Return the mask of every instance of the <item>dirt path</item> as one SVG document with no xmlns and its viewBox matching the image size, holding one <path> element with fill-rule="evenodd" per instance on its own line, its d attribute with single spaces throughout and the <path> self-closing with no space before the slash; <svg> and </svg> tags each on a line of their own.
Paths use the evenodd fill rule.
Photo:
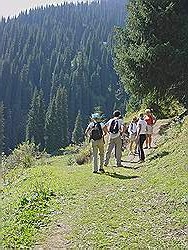
<svg viewBox="0 0 188 250">
<path fill-rule="evenodd" d="M 59 249 L 64 250 L 69 248 L 69 241 L 65 239 L 64 235 L 65 235 L 70 232 L 70 228 L 61 221 L 57 221 L 56 224 L 50 227 L 49 230 L 50 233 L 49 233 L 47 238 L 44 244 L 43 245 L 39 244 L 38 246 L 37 243 L 33 249 L 36 250 L 54 250 Z"/>
<path fill-rule="evenodd" d="M 61 221 L 57 221 L 54 225 L 49 228 L 49 233 L 47 238 L 44 244 L 43 245 L 39 244 L 34 247 L 34 250 L 53 250 L 60 249 L 64 250 L 66 249 L 70 249 L 70 242 L 64 238 L 69 233 L 71 229 Z M 162 133 L 169 125 L 171 121 L 170 119 L 165 119 L 167 120 L 158 120 L 155 126 L 154 125 L 153 144 L 153 149 L 149 149 L 145 150 L 146 156 L 151 152 L 154 151 L 157 146 L 158 139 L 159 139 Z M 135 169 L 139 168 L 138 164 L 135 164 L 139 161 L 138 156 L 129 155 L 131 156 L 126 156 L 123 162 L 121 163 L 123 164 L 125 168 Z M 113 167 L 113 169 L 109 170 L 109 172 L 113 171 L 114 173 L 118 169 Z"/>
</svg>

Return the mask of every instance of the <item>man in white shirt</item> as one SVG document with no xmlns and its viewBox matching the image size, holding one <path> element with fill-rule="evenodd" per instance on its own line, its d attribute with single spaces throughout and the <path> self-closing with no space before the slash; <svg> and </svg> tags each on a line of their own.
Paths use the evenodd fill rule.
<svg viewBox="0 0 188 250">
<path fill-rule="evenodd" d="M 144 114 L 140 114 L 138 123 L 137 124 L 137 138 L 138 142 L 139 158 L 140 158 L 139 162 L 144 162 L 145 160 L 145 156 L 143 148 L 143 145 L 146 139 L 147 129 L 147 123 L 144 119 Z"/>
<path fill-rule="evenodd" d="M 105 161 L 104 165 L 106 166 L 110 163 L 109 162 L 112 151 L 114 148 L 115 146 L 115 155 L 118 167 L 121 166 L 122 148 L 121 132 L 122 134 L 124 131 L 124 127 L 122 119 L 118 119 L 121 117 L 121 112 L 117 110 L 113 112 L 113 118 L 111 119 L 105 124 L 104 131 L 109 134 L 109 138 L 107 150 L 106 154 Z"/>
</svg>

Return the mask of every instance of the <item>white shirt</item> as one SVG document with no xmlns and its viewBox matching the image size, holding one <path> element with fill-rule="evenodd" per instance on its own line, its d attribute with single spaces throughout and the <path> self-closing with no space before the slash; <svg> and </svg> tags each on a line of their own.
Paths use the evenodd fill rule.
<svg viewBox="0 0 188 250">
<path fill-rule="evenodd" d="M 131 122 L 128 128 L 128 131 L 130 135 L 133 134 L 135 134 L 137 131 L 137 124 L 133 122 Z"/>
<path fill-rule="evenodd" d="M 147 122 L 145 120 L 139 119 L 138 123 L 137 124 L 137 133 L 139 130 L 141 125 L 141 129 L 139 134 L 146 134 L 147 130 Z"/>
<path fill-rule="evenodd" d="M 92 129 L 95 125 L 97 122 L 90 122 L 87 128 L 88 129 Z M 104 127 L 104 123 L 100 122 L 99 122 L 102 128 Z"/>
<path fill-rule="evenodd" d="M 105 125 L 108 127 L 108 132 L 109 130 L 109 129 L 113 120 L 118 120 L 119 127 L 119 131 L 121 128 L 122 125 L 123 127 L 123 120 L 121 119 L 115 118 L 110 119 Z M 110 139 L 112 139 L 116 138 L 120 136 L 120 131 L 118 133 L 114 134 L 110 132 L 109 133 Z"/>
</svg>

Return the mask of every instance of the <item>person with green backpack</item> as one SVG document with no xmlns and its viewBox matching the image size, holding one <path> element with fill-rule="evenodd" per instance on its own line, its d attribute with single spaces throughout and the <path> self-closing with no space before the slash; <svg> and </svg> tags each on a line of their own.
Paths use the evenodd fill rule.
<svg viewBox="0 0 188 250">
<path fill-rule="evenodd" d="M 93 154 L 93 158 L 94 168 L 93 173 L 97 173 L 102 172 L 100 173 L 105 173 L 103 165 L 104 165 L 104 143 L 105 145 L 104 138 L 105 134 L 106 134 L 103 129 L 104 128 L 104 124 L 102 122 L 102 118 L 100 114 L 98 113 L 94 113 L 96 114 L 92 114 L 91 119 L 92 117 L 92 121 L 88 126 L 85 132 L 86 136 L 89 136 L 89 141 L 91 141 L 92 145 Z M 98 166 L 98 153 L 100 157 L 100 166 Z"/>
</svg>

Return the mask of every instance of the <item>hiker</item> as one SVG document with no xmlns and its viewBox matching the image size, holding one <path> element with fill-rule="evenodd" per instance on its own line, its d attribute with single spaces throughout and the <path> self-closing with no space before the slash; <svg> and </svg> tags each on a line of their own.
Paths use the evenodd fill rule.
<svg viewBox="0 0 188 250">
<path fill-rule="evenodd" d="M 143 148 L 143 145 L 146 139 L 147 127 L 147 123 L 144 119 L 144 114 L 140 114 L 139 117 L 139 119 L 137 125 L 137 135 L 136 139 L 138 142 L 139 159 L 140 164 L 141 163 L 145 161 L 145 156 Z"/>
<path fill-rule="evenodd" d="M 151 110 L 150 109 L 146 109 L 145 112 L 145 120 L 147 123 L 147 130 L 146 141 L 146 145 L 145 149 L 147 149 L 149 145 L 149 149 L 153 147 L 151 145 L 152 141 L 153 127 L 156 122 L 156 119 L 154 115 L 153 115 Z"/>
<path fill-rule="evenodd" d="M 137 117 L 134 117 L 129 125 L 128 129 L 129 135 L 130 147 L 129 145 L 130 154 L 136 154 L 137 148 L 137 143 L 136 139 L 137 135 L 137 119 L 138 121 Z M 133 144 L 135 144 L 134 151 L 133 150 Z"/>
<path fill-rule="evenodd" d="M 90 139 L 88 139 L 92 142 L 93 158 L 94 168 L 93 173 L 98 173 L 99 170 L 102 173 L 106 172 L 104 170 L 103 164 L 104 166 L 104 139 L 105 133 L 103 130 L 104 124 L 100 121 L 102 121 L 102 118 L 100 114 L 98 113 L 94 113 L 96 114 L 92 114 L 92 120 L 88 126 L 85 132 L 86 136 L 89 136 Z M 99 151 L 100 161 L 100 167 L 98 167 L 98 153 Z"/>
<path fill-rule="evenodd" d="M 109 138 L 108 143 L 106 155 L 104 165 L 107 166 L 108 166 L 111 154 L 113 149 L 115 148 L 115 156 L 117 164 L 117 167 L 121 167 L 122 146 L 121 133 L 123 133 L 125 129 L 124 128 L 123 121 L 124 120 L 120 119 L 121 115 L 121 113 L 119 110 L 115 110 L 113 114 L 113 118 L 111 119 L 105 124 L 104 129 L 105 133 L 107 133 L 109 134 Z"/>
</svg>

